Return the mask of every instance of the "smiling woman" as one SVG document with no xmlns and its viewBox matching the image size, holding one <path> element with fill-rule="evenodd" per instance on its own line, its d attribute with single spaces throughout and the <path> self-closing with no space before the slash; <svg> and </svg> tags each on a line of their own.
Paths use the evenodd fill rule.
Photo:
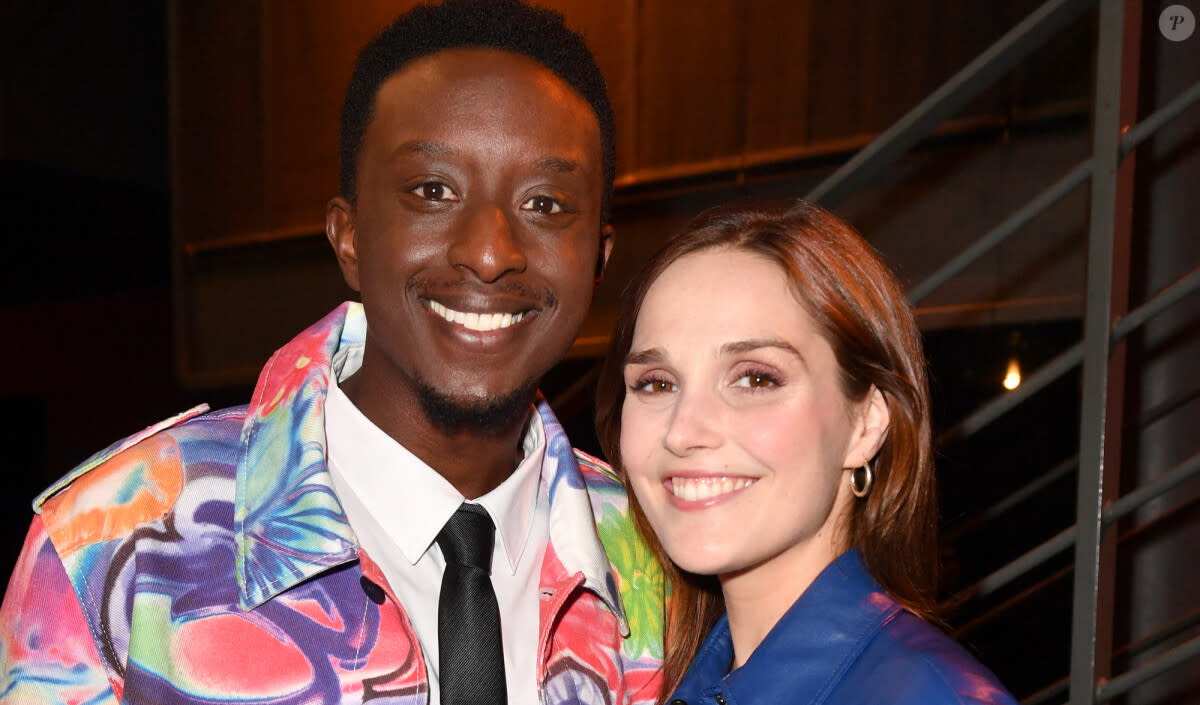
<svg viewBox="0 0 1200 705">
<path fill-rule="evenodd" d="M 744 251 L 715 249 L 688 254 L 666 269 L 646 294 L 624 369 L 626 387 L 620 455 L 639 500 L 667 553 L 684 571 L 721 576 L 728 609 L 737 609 L 734 590 L 748 590 L 759 604 L 766 598 L 774 604 L 774 610 L 755 609 L 773 623 L 839 551 L 838 522 L 850 505 L 851 492 L 841 469 L 863 467 L 875 454 L 887 429 L 887 409 L 877 388 L 852 401 L 843 390 L 833 349 L 792 295 L 784 270 L 764 257 Z"/>
<path fill-rule="evenodd" d="M 901 287 L 873 250 L 850 226 L 817 206 L 800 202 L 784 210 L 724 209 L 703 215 L 663 249 L 631 285 L 597 391 L 598 434 L 606 453 L 628 478 L 638 523 L 671 572 L 674 594 L 670 608 L 663 699 L 674 703 L 773 702 L 1011 703 L 1011 697 L 987 670 L 930 623 L 935 583 L 935 488 L 932 468 L 928 392 L 919 335 Z"/>
</svg>

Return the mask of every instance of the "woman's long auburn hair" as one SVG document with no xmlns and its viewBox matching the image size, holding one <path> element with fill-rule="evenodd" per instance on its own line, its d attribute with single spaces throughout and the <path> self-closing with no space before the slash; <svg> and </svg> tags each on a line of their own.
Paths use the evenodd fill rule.
<svg viewBox="0 0 1200 705">
<path fill-rule="evenodd" d="M 688 254 L 711 250 L 735 250 L 759 255 L 780 266 L 790 279 L 793 293 L 831 346 L 840 369 L 842 390 L 850 401 L 862 400 L 873 386 L 881 391 L 890 413 L 890 428 L 873 464 L 875 481 L 867 498 L 854 500 L 845 529 L 846 547 L 859 549 L 868 572 L 892 598 L 922 618 L 933 619 L 936 584 L 936 492 L 932 461 L 928 384 L 920 335 L 901 286 L 871 246 L 850 225 L 818 206 L 800 200 L 785 209 L 726 207 L 703 213 L 663 248 L 625 290 L 620 318 L 599 378 L 596 397 L 598 438 L 611 464 L 625 475 L 620 455 L 621 413 L 626 393 L 623 370 L 640 310 L 649 288 L 669 266 Z M 662 701 L 677 687 L 703 640 L 725 610 L 717 579 L 680 570 L 664 552 L 633 492 L 629 498 L 635 521 L 665 569 L 672 592 L 668 611 Z"/>
</svg>

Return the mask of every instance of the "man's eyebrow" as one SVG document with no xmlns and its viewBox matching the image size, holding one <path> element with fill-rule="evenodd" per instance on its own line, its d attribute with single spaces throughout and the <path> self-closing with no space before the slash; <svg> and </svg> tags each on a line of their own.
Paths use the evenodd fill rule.
<svg viewBox="0 0 1200 705">
<path fill-rule="evenodd" d="M 536 167 L 541 170 L 562 173 L 569 173 L 579 170 L 579 164 L 575 161 L 570 159 L 558 157 L 544 157 L 536 160 Z"/>
<path fill-rule="evenodd" d="M 417 154 L 437 156 L 454 156 L 460 152 L 456 148 L 446 143 L 421 140 L 412 140 L 399 145 L 395 151 L 395 156 Z M 570 173 L 578 171 L 580 167 L 578 162 L 569 158 L 557 157 L 543 157 L 536 160 L 535 165 L 538 170 L 560 173 Z"/>
<path fill-rule="evenodd" d="M 419 140 L 413 140 L 402 143 L 395 151 L 395 154 L 421 154 L 441 156 L 455 155 L 457 151 L 455 148 L 445 143 Z"/>
<path fill-rule="evenodd" d="M 643 364 L 652 364 L 661 362 L 664 358 L 662 350 L 658 348 L 652 348 L 627 354 L 624 360 L 623 366 Z"/>
<path fill-rule="evenodd" d="M 763 348 L 777 348 L 801 358 L 804 358 L 795 347 L 786 341 L 778 338 L 760 338 L 737 341 L 728 343 L 721 346 L 720 351 L 721 355 L 733 355 L 740 354 Z"/>
</svg>

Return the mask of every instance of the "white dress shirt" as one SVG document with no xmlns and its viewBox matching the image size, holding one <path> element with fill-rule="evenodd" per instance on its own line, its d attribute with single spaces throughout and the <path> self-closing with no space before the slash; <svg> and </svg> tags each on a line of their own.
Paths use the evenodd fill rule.
<svg viewBox="0 0 1200 705">
<path fill-rule="evenodd" d="M 333 487 L 363 550 L 377 563 L 414 627 L 427 665 L 430 687 L 430 705 L 440 704 L 438 669 L 438 599 L 445 562 L 435 537 L 465 499 L 448 481 L 368 420 L 331 378 L 325 410 L 328 461 Z M 485 508 L 497 529 L 491 576 L 499 607 L 508 699 L 510 704 L 537 703 L 536 658 L 539 624 L 538 578 L 549 537 L 549 500 L 541 474 L 546 438 L 539 415 L 534 412 L 522 442 L 524 458 L 510 477 L 489 493 L 472 501 Z M 333 361 L 334 375 L 344 380 L 361 366 L 362 344 L 339 350 Z"/>
</svg>

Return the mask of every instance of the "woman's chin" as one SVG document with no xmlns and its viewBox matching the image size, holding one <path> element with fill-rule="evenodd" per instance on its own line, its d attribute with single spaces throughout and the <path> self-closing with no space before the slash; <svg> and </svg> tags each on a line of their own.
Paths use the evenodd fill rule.
<svg viewBox="0 0 1200 705">
<path fill-rule="evenodd" d="M 736 553 L 732 553 L 728 551 L 698 551 L 696 546 L 692 545 L 685 550 L 672 552 L 668 546 L 667 551 L 672 560 L 680 569 L 691 574 L 707 576 L 717 576 L 741 570 L 745 567 L 745 560 L 739 560 Z"/>
</svg>

